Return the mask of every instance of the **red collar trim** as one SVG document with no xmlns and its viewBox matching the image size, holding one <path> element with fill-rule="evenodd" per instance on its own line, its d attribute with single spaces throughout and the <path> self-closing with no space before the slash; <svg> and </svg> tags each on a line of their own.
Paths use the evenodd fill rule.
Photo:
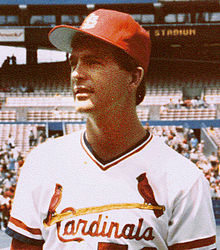
<svg viewBox="0 0 220 250">
<path fill-rule="evenodd" d="M 84 140 L 84 133 L 82 133 L 81 136 L 80 142 L 82 147 L 93 162 L 97 165 L 104 171 L 116 165 L 122 161 L 140 151 L 152 140 L 153 136 L 154 135 L 151 135 L 141 144 L 137 146 L 137 147 L 121 156 L 118 158 L 112 161 L 105 164 L 101 163 L 92 153 L 87 146 Z"/>
</svg>

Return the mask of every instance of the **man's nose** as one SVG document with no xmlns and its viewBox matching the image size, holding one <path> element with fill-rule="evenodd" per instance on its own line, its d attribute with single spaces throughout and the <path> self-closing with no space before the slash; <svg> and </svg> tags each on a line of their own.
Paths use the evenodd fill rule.
<svg viewBox="0 0 220 250">
<path fill-rule="evenodd" d="M 82 67 L 82 65 L 77 64 L 73 70 L 72 69 L 71 76 L 71 80 L 74 82 L 80 80 L 78 79 L 83 79 L 85 77 L 85 73 Z"/>
<path fill-rule="evenodd" d="M 79 76 L 79 74 L 77 70 L 75 69 L 71 72 L 71 76 L 73 80 L 74 79 L 76 78 L 76 80 Z"/>
</svg>

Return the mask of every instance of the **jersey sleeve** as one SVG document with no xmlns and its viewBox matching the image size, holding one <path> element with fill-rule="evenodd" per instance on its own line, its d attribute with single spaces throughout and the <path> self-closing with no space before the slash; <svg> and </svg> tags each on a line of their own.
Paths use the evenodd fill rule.
<svg viewBox="0 0 220 250">
<path fill-rule="evenodd" d="M 172 216 L 169 223 L 168 244 L 170 250 L 181 249 L 197 249 L 210 250 L 216 249 L 216 228 L 214 215 L 212 205 L 210 188 L 208 183 L 204 176 L 201 174 L 200 178 L 195 182 L 191 189 L 175 202 L 173 211 Z"/>
<path fill-rule="evenodd" d="M 11 214 L 6 233 L 12 237 L 29 244 L 42 245 L 44 242 L 42 234 L 42 221 L 40 212 L 42 181 L 40 181 L 44 178 L 40 170 L 39 159 L 39 152 L 37 155 L 34 149 L 28 156 L 21 170 L 19 178 L 16 189 L 15 196 L 13 201 Z"/>
</svg>

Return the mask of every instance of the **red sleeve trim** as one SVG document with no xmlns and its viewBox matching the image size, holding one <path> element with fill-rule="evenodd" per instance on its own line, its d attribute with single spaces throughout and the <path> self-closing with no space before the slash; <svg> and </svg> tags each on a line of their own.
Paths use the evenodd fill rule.
<svg viewBox="0 0 220 250">
<path fill-rule="evenodd" d="M 212 237 L 202 239 L 189 242 L 182 243 L 178 243 L 173 245 L 169 247 L 168 246 L 169 250 L 174 250 L 189 249 L 203 247 L 211 245 L 216 243 L 216 236 L 212 236 Z"/>
<path fill-rule="evenodd" d="M 15 218 L 12 217 L 11 216 L 9 221 L 16 226 L 23 229 L 24 230 L 29 232 L 34 235 L 42 235 L 42 233 L 40 229 L 35 228 L 31 228 L 26 225 L 21 221 Z"/>
</svg>

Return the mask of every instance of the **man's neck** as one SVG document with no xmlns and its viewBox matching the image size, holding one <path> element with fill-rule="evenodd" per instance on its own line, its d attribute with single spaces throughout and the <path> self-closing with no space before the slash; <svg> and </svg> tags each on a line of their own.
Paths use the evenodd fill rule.
<svg viewBox="0 0 220 250">
<path fill-rule="evenodd" d="M 86 132 L 86 138 L 88 142 L 94 151 L 102 160 L 107 161 L 112 159 L 125 152 L 130 148 L 139 142 L 146 134 L 145 130 L 141 124 L 135 112 L 131 113 L 125 114 L 118 117 L 114 116 L 112 117 L 104 115 L 99 117 L 93 118 L 89 117 L 87 121 Z"/>
</svg>

